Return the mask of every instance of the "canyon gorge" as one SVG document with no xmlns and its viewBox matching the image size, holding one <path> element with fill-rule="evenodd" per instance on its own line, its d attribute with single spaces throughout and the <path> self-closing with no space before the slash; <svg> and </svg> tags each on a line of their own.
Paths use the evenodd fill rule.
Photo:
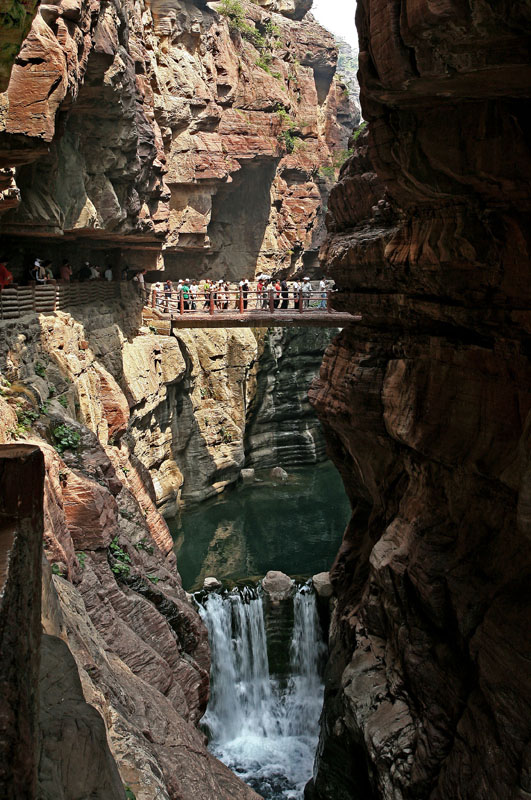
<svg viewBox="0 0 531 800">
<path fill-rule="evenodd" d="M 148 271 L 148 278 L 252 278 L 262 271 L 282 277 L 325 274 L 336 282 L 333 307 L 362 317 L 344 329 L 269 328 L 177 329 L 166 336 L 142 318 L 143 295 L 134 282 L 119 282 L 113 299 L 0 322 L 0 793 L 9 800 L 259 800 L 258 784 L 221 763 L 209 749 L 201 720 L 227 725 L 226 703 L 237 705 L 251 675 L 260 690 L 240 724 L 252 728 L 264 706 L 266 678 L 245 664 L 220 661 L 217 647 L 230 647 L 227 602 L 249 620 L 254 650 L 265 648 L 260 594 L 248 587 L 236 596 L 202 594 L 199 604 L 184 589 L 170 529 L 178 513 L 197 513 L 241 488 L 242 469 L 298 468 L 333 459 L 352 510 L 330 573 L 332 598 L 318 603 L 329 638 L 319 736 L 313 773 L 294 781 L 306 800 L 527 800 L 531 795 L 531 724 L 529 534 L 531 514 L 529 212 L 529 7 L 523 2 L 493 4 L 485 0 L 358 0 L 360 112 L 352 72 L 356 57 L 311 17 L 312 0 L 164 0 L 60 0 L 39 5 L 10 0 L 0 10 L 0 257 L 21 283 L 35 254 L 78 267 L 86 260 Z M 309 585 L 296 585 L 292 639 L 283 633 L 293 670 L 301 669 L 311 706 L 321 702 L 317 665 L 325 651 Z M 210 681 L 211 660 L 233 677 L 227 698 Z M 305 706 L 298 687 L 288 699 L 299 711 L 281 712 L 275 733 Z M 294 797 L 282 785 L 274 797 Z"/>
</svg>

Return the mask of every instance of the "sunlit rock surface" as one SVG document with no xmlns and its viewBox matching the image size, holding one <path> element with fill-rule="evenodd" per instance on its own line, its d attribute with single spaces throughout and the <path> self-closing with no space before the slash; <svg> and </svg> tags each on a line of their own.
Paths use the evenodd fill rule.
<svg viewBox="0 0 531 800">
<path fill-rule="evenodd" d="M 331 453 L 343 476 L 354 512 L 331 575 L 338 604 L 333 618 L 325 711 L 311 798 L 479 800 L 522 798 L 531 792 L 529 752 L 531 685 L 529 674 L 529 414 L 531 407 L 529 351 L 529 140 L 525 137 L 530 78 L 522 31 L 530 26 L 527 4 L 471 9 L 461 1 L 437 6 L 411 2 L 392 5 L 376 0 L 359 1 L 361 107 L 370 127 L 330 197 L 329 239 L 322 255 L 342 291 L 335 305 L 363 313 L 363 325 L 345 330 L 329 349 L 311 396 L 325 427 Z"/>
<path fill-rule="evenodd" d="M 162 252 L 170 278 L 206 275 L 239 279 L 261 270 L 307 271 L 316 267 L 331 176 L 319 168 L 340 161 L 358 112 L 336 73 L 337 49 L 334 40 L 307 12 L 311 2 L 295 0 L 236 4 L 237 14 L 225 16 L 219 3 L 201 4 L 183 0 L 168 4 L 127 0 L 123 4 L 98 6 L 65 0 L 55 5 L 41 5 L 14 64 L 7 89 L 0 99 L 0 212 L 5 212 L 0 226 L 15 275 L 23 274 L 28 235 L 46 235 L 39 245 L 41 255 L 57 262 L 66 255 L 77 268 L 86 258 L 154 269 L 162 266 Z"/>
</svg>

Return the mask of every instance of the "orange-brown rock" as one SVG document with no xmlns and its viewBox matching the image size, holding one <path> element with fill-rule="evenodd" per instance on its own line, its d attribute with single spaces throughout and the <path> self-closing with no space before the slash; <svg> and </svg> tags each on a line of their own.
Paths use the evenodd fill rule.
<svg viewBox="0 0 531 800">
<path fill-rule="evenodd" d="M 332 37 L 306 13 L 311 3 L 291 0 L 258 4 L 242 2 L 242 20 L 219 13 L 220 7 L 184 2 L 143 7 L 127 2 L 118 8 L 64 0 L 56 5 L 42 5 L 16 59 L 0 117 L 0 166 L 7 170 L 0 186 L 2 232 L 13 272 L 22 278 L 28 234 L 48 237 L 39 242 L 39 253 L 55 262 L 67 255 L 76 269 L 86 259 L 155 268 L 162 266 L 161 254 L 171 277 L 209 273 L 232 278 L 250 277 L 258 270 L 282 270 L 287 273 L 314 265 L 324 232 L 323 215 L 331 179 L 318 168 L 341 159 L 357 110 L 336 75 L 337 48 Z M 8 169 L 17 166 L 16 176 Z"/>
<path fill-rule="evenodd" d="M 325 425 L 332 455 L 342 473 L 354 509 L 331 575 L 338 601 L 332 625 L 330 666 L 316 776 L 308 792 L 309 798 L 478 799 L 526 797 L 530 790 L 531 683 L 527 661 L 529 650 L 529 426 L 531 407 L 529 349 L 529 144 L 524 134 L 530 83 L 523 31 L 530 24 L 526 4 L 470 11 L 467 3 L 438 4 L 362 0 L 359 5 L 361 107 L 370 125 L 330 197 L 329 239 L 322 255 L 342 291 L 336 305 L 363 313 L 363 324 L 344 331 L 329 349 L 311 397 Z"/>
</svg>

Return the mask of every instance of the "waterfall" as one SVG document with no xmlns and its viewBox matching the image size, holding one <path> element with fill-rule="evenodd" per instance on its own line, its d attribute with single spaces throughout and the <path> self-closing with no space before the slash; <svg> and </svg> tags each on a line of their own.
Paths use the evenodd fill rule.
<svg viewBox="0 0 531 800">
<path fill-rule="evenodd" d="M 326 647 L 323 641 L 313 591 L 306 585 L 298 590 L 293 599 L 293 616 L 287 600 L 280 612 L 283 616 L 284 653 L 287 663 L 275 673 L 270 671 L 266 619 L 268 614 L 267 603 L 257 589 L 235 590 L 228 595 L 209 594 L 200 607 L 201 615 L 207 625 L 212 653 L 211 698 L 203 722 L 210 734 L 210 750 L 267 800 L 302 800 L 304 786 L 311 777 L 315 751 L 318 739 L 318 727 L 323 691 L 320 673 Z M 278 619 L 275 623 L 275 636 L 279 636 Z"/>
</svg>

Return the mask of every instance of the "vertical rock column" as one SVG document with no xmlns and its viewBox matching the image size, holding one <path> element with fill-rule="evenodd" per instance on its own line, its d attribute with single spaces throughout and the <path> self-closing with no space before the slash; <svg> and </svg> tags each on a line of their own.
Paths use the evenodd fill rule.
<svg viewBox="0 0 531 800">
<path fill-rule="evenodd" d="M 509 800 L 530 796 L 531 691 L 529 675 L 529 516 L 531 391 L 529 245 L 531 156 L 526 132 L 531 81 L 524 33 L 529 27 L 529 10 L 525 3 L 473 8 L 458 0 L 442 5 L 360 0 L 357 15 L 362 109 L 370 126 L 330 198 L 329 239 L 323 255 L 341 291 L 335 306 L 363 314 L 363 323 L 346 329 L 329 349 L 311 397 L 323 421 L 333 458 L 341 471 L 353 506 L 353 516 L 331 574 L 338 601 L 332 625 L 332 651 L 313 798 Z"/>
<path fill-rule="evenodd" d="M 36 796 L 38 689 L 41 617 L 41 562 L 42 552 L 44 460 L 39 448 L 29 445 L 1 445 L 0 450 L 0 733 L 0 795 L 7 800 L 33 800 Z"/>
</svg>

